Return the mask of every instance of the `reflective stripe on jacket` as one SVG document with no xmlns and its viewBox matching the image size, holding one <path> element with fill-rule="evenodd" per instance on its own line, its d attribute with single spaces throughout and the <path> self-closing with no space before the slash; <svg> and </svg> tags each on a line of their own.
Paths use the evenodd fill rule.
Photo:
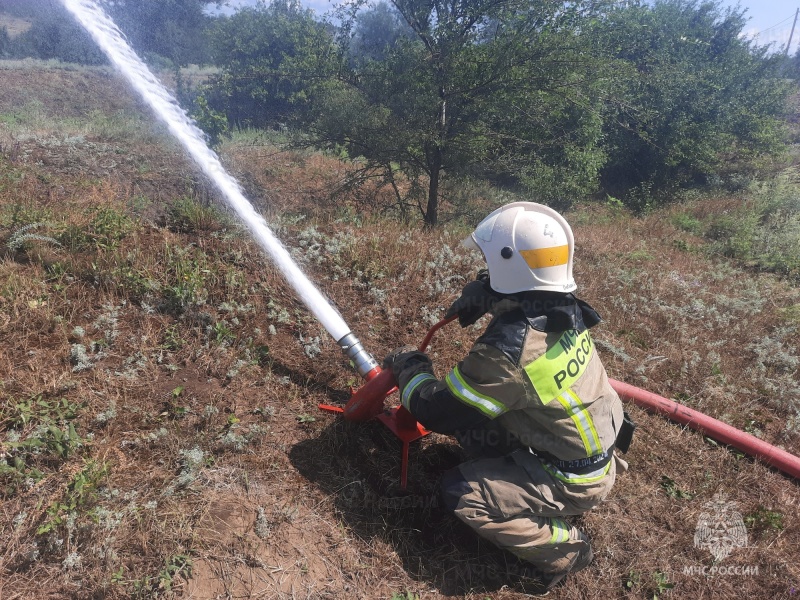
<svg viewBox="0 0 800 600">
<path fill-rule="evenodd" d="M 611 449 L 623 417 L 622 403 L 610 384 L 588 329 L 551 332 L 543 332 L 532 327 L 522 312 L 513 308 L 495 318 L 467 356 L 445 377 L 448 388 L 455 397 L 491 419 L 495 419 L 523 445 L 562 461 L 571 461 L 599 455 Z"/>
</svg>

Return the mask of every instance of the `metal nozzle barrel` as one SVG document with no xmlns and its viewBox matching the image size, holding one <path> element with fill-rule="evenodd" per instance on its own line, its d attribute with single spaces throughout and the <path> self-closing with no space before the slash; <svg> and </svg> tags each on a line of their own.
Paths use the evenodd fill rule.
<svg viewBox="0 0 800 600">
<path fill-rule="evenodd" d="M 363 347 L 355 335 L 349 333 L 337 342 L 353 364 L 356 370 L 367 382 L 354 392 L 344 409 L 344 416 L 347 420 L 356 421 L 367 421 L 383 411 L 383 399 L 397 388 L 391 370 L 383 371 L 375 360 Z"/>
<path fill-rule="evenodd" d="M 343 411 L 345 419 L 352 421 L 366 421 L 380 414 L 383 410 L 383 402 L 385 398 L 397 390 L 397 383 L 391 369 L 382 370 L 372 356 L 364 350 L 359 341 L 351 332 L 338 341 L 340 346 L 353 363 L 360 375 L 366 379 L 366 383 L 353 392 Z M 431 328 L 420 345 L 419 350 L 425 351 L 434 333 L 443 326 L 455 319 L 457 314 L 440 321 Z"/>
<path fill-rule="evenodd" d="M 363 347 L 361 343 L 355 335 L 351 332 L 344 336 L 337 342 L 346 356 L 350 359 L 359 375 L 368 380 L 375 376 L 380 370 L 378 364 L 375 360 Z M 377 372 L 373 373 L 377 368 Z"/>
</svg>

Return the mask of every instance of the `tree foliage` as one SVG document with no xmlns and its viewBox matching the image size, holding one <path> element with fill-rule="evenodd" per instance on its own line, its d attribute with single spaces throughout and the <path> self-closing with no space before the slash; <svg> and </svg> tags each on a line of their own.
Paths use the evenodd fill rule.
<svg viewBox="0 0 800 600">
<path fill-rule="evenodd" d="M 637 4 L 613 11 L 596 23 L 592 33 L 606 44 L 611 59 L 616 60 L 619 101 L 603 127 L 607 142 L 608 160 L 602 171 L 605 188 L 621 193 L 637 188 L 667 189 L 686 182 L 702 182 L 725 168 L 726 162 L 776 150 L 781 144 L 781 120 L 788 89 L 777 73 L 781 58 L 767 55 L 767 48 L 757 46 L 740 36 L 746 23 L 741 9 L 723 9 L 718 2 L 691 0 L 657 0 L 652 4 Z"/>
<path fill-rule="evenodd" d="M 210 2 L 206 0 L 103 0 L 105 8 L 118 26 L 126 35 L 136 51 L 146 55 L 155 55 L 170 59 L 175 65 L 186 65 L 190 63 L 204 63 L 208 61 L 206 29 L 210 23 L 210 18 L 203 11 Z"/>
<path fill-rule="evenodd" d="M 320 142 L 342 144 L 354 155 L 363 156 L 391 182 L 398 170 L 411 182 L 406 197 L 415 200 L 427 225 L 438 222 L 442 178 L 476 173 L 505 176 L 543 188 L 545 178 L 556 184 L 558 165 L 568 154 L 572 169 L 581 174 L 569 180 L 593 183 L 598 158 L 599 122 L 591 114 L 589 97 L 582 92 L 594 85 L 587 81 L 583 91 L 569 84 L 593 77 L 593 70 L 584 68 L 593 61 L 576 51 L 577 27 L 587 6 L 577 1 L 568 5 L 553 1 L 532 3 L 526 0 L 461 0 L 457 1 L 393 0 L 392 5 L 415 35 L 384 36 L 392 42 L 383 46 L 379 55 L 362 54 L 338 80 L 329 82 L 320 100 L 312 130 Z M 356 47 L 360 44 L 360 21 L 355 28 Z"/>
<path fill-rule="evenodd" d="M 299 3 L 291 0 L 277 0 L 268 6 L 242 10 L 230 17 L 221 18 L 214 29 L 212 41 L 215 62 L 223 71 L 206 91 L 209 108 L 225 113 L 230 121 L 238 126 L 261 127 L 302 123 L 307 118 L 311 100 L 317 86 L 336 72 L 339 59 L 331 34 L 326 27 L 315 19 L 312 11 L 302 8 Z"/>
<path fill-rule="evenodd" d="M 10 53 L 11 43 L 11 39 L 5 26 L 0 27 L 0 58 L 7 58 Z"/>
<path fill-rule="evenodd" d="M 207 62 L 207 38 L 205 30 L 211 20 L 203 11 L 209 3 L 204 0 L 102 0 L 101 4 L 124 33 L 136 51 L 148 58 L 159 57 L 171 60 L 176 65 Z M 107 61 L 90 37 L 58 0 L 4 0 L 2 9 L 14 15 L 30 19 L 33 23 L 29 30 L 11 41 L 9 53 L 16 57 L 30 56 L 45 59 L 57 59 L 85 64 L 101 64 Z"/>
<path fill-rule="evenodd" d="M 393 6 L 382 1 L 357 14 L 353 18 L 354 23 L 353 32 L 348 45 L 350 59 L 358 63 L 366 61 L 382 61 L 388 58 L 389 51 L 396 46 L 401 39 L 411 39 L 415 34 Z"/>
<path fill-rule="evenodd" d="M 32 26 L 20 35 L 8 41 L 6 52 L 9 56 L 17 58 L 32 57 L 43 59 L 56 59 L 66 62 L 95 65 L 107 63 L 105 56 L 82 26 L 69 14 L 61 3 L 53 0 L 47 0 L 24 9 L 15 5 L 16 14 L 32 19 Z"/>
<path fill-rule="evenodd" d="M 634 203 L 652 198 L 651 191 L 716 178 L 732 163 L 777 150 L 781 144 L 781 113 L 789 88 L 777 77 L 779 60 L 740 36 L 745 23 L 739 9 L 723 9 L 716 0 L 657 0 L 653 3 L 594 0 L 394 0 L 374 5 L 348 3 L 337 35 L 338 53 L 333 47 L 330 29 L 314 20 L 313 15 L 280 1 L 265 10 L 239 13 L 218 30 L 216 51 L 225 69 L 210 107 L 221 107 L 239 123 L 262 126 L 279 122 L 301 124 L 316 144 L 344 148 L 350 156 L 361 157 L 362 173 L 394 186 L 399 208 L 415 207 L 429 226 L 438 222 L 444 183 L 468 175 L 525 188 L 532 199 L 564 205 L 594 192 L 599 186 Z"/>
</svg>

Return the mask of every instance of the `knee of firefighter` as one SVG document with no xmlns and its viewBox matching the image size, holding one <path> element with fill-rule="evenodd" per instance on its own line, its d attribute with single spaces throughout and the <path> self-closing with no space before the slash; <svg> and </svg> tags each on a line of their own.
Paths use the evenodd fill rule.
<svg viewBox="0 0 800 600">
<path fill-rule="evenodd" d="M 469 494 L 473 491 L 472 487 L 469 482 L 465 479 L 459 468 L 454 468 L 444 473 L 441 480 L 441 487 L 440 491 L 443 504 L 448 510 L 455 512 L 457 509 L 463 497 Z"/>
</svg>

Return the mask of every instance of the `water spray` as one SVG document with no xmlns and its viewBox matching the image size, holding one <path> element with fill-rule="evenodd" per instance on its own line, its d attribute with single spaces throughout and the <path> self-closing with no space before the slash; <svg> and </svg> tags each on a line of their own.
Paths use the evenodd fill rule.
<svg viewBox="0 0 800 600">
<path fill-rule="evenodd" d="M 372 356 L 366 351 L 338 312 L 304 274 L 292 259 L 289 253 L 269 228 L 265 220 L 245 197 L 239 184 L 223 167 L 216 153 L 207 146 L 204 133 L 199 129 L 160 82 L 126 42 L 122 33 L 100 7 L 91 0 L 61 0 L 67 9 L 89 33 L 106 55 L 154 112 L 168 127 L 173 136 L 179 141 L 202 171 L 215 185 L 226 201 L 245 224 L 259 245 L 265 250 L 304 304 L 334 339 L 362 377 L 370 380 L 380 373 L 380 368 Z"/>
<path fill-rule="evenodd" d="M 92 0 L 62 0 L 65 6 L 84 27 L 112 62 L 184 147 L 203 172 L 207 175 L 251 232 L 254 238 L 272 259 L 301 300 L 339 345 L 359 374 L 368 381 L 356 391 L 344 408 L 325 405 L 319 407 L 342 413 L 348 421 L 363 421 L 376 418 L 385 424 L 402 442 L 401 487 L 406 488 L 409 442 L 428 434 L 403 406 L 384 411 L 384 399 L 396 390 L 396 382 L 390 369 L 383 372 L 374 359 L 363 347 L 341 316 L 298 267 L 288 252 L 244 195 L 237 181 L 225 171 L 217 155 L 204 143 L 205 136 L 125 41 L 122 34 L 110 18 Z M 623 398 L 678 422 L 685 424 L 746 452 L 794 477 L 800 477 L 800 458 L 709 417 L 667 399 L 612 379 L 612 384 Z M 439 321 L 428 333 L 419 349 L 424 352 L 434 332 L 454 318 Z"/>
<path fill-rule="evenodd" d="M 337 311 L 311 282 L 292 259 L 289 253 L 269 228 L 265 220 L 245 197 L 239 184 L 223 167 L 216 153 L 207 146 L 204 133 L 198 128 L 176 101 L 127 43 L 118 27 L 93 0 L 61 0 L 67 9 L 89 33 L 106 55 L 154 112 L 161 119 L 199 167 L 211 180 L 250 231 L 254 238 L 272 259 L 301 300 L 334 339 L 357 371 L 368 383 L 355 391 L 344 409 L 321 404 L 320 407 L 344 413 L 345 420 L 362 421 L 377 417 L 403 442 L 403 452 L 401 485 L 405 489 L 408 457 L 408 443 L 428 434 L 402 406 L 383 413 L 383 400 L 397 388 L 391 370 L 382 371 L 373 357 L 368 353 Z M 423 350 L 430 339 L 435 327 L 423 343 Z"/>
</svg>

